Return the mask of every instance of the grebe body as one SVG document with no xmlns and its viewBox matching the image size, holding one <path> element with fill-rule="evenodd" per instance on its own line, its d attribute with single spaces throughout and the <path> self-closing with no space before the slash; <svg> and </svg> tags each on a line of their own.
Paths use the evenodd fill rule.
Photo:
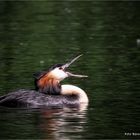
<svg viewBox="0 0 140 140">
<path fill-rule="evenodd" d="M 54 108 L 71 107 L 79 107 L 80 104 L 86 104 L 87 102 L 81 100 L 82 97 L 83 99 L 83 96 L 81 97 L 74 94 L 70 95 L 47 95 L 43 93 L 38 92 L 34 90 L 28 90 L 23 89 L 16 91 L 0 97 L 0 104 L 1 106 L 10 107 L 14 107 L 31 108 Z"/>
<path fill-rule="evenodd" d="M 82 55 L 79 55 L 71 61 L 70 62 L 63 65 L 64 64 L 59 64 L 55 65 L 48 70 L 49 71 L 44 71 L 37 73 L 34 75 L 35 79 L 35 90 L 26 90 L 24 89 L 13 92 L 10 93 L 6 95 L 0 96 L 0 104 L 1 106 L 12 107 L 38 108 L 45 107 L 77 107 L 81 104 L 87 104 L 88 102 L 88 98 L 85 92 L 80 88 L 73 85 L 61 85 L 60 82 L 64 79 L 71 76 L 76 77 L 88 77 L 84 75 L 76 75 L 71 73 L 65 70 L 73 63 L 73 62 L 81 56 Z"/>
</svg>

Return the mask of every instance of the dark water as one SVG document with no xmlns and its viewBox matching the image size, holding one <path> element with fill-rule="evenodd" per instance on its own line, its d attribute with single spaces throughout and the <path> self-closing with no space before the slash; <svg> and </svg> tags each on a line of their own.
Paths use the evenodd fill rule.
<svg viewBox="0 0 140 140">
<path fill-rule="evenodd" d="M 73 78 L 67 79 L 62 83 L 68 83 L 76 85 L 80 87 L 86 91 L 90 100 L 88 108 L 84 110 L 69 109 L 39 110 L 25 110 L 0 108 L 0 139 L 44 139 L 53 140 L 64 139 L 68 140 L 85 139 L 102 139 L 106 138 L 115 139 L 131 139 L 140 138 L 140 66 L 140 2 L 122 1 L 113 2 L 105 1 L 86 2 L 82 1 L 28 1 L 0 1 L 0 87 L 0 94 L 2 95 L 14 90 L 22 88 L 30 89 L 34 89 L 32 74 L 37 71 L 48 68 L 52 65 L 58 63 L 63 63 L 79 54 L 84 54 L 79 61 L 71 66 L 71 71 L 81 74 L 87 74 L 89 77 L 85 79 L 79 79 Z"/>
</svg>

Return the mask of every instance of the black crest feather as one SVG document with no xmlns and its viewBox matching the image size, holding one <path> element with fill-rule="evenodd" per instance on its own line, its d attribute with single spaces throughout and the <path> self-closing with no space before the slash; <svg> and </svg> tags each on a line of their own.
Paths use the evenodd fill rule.
<svg viewBox="0 0 140 140">
<path fill-rule="evenodd" d="M 61 85 L 60 84 L 54 85 L 56 86 L 50 85 L 46 85 L 45 87 L 41 88 L 38 86 L 38 81 L 49 72 L 54 69 L 58 67 L 60 67 L 64 64 L 56 64 L 54 65 L 47 70 L 42 71 L 34 73 L 33 75 L 35 79 L 34 81 L 35 85 L 35 89 L 40 92 L 48 94 L 56 95 L 60 94 L 61 89 Z"/>
</svg>

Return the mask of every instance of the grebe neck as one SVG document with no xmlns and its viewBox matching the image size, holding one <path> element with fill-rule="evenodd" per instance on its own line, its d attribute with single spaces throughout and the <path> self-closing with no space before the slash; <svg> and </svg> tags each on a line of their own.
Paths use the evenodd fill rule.
<svg viewBox="0 0 140 140">
<path fill-rule="evenodd" d="M 36 90 L 38 90 L 38 91 L 46 94 L 59 95 L 60 95 L 61 90 L 61 86 L 59 81 L 53 78 L 51 78 L 47 76 L 46 76 L 42 78 L 37 81 L 36 86 Z"/>
<path fill-rule="evenodd" d="M 75 95 L 79 97 L 79 102 L 82 103 L 88 103 L 88 98 L 86 93 L 80 88 L 73 85 L 62 85 L 61 88 L 61 94 L 64 95 Z"/>
</svg>

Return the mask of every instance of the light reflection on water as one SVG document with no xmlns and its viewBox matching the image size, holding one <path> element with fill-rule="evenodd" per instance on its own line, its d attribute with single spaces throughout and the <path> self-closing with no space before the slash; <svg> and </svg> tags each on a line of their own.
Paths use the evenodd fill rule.
<svg viewBox="0 0 140 140">
<path fill-rule="evenodd" d="M 82 138 L 82 135 L 77 135 L 80 133 L 82 134 L 85 130 L 84 131 L 84 126 L 87 122 L 86 113 L 86 111 L 73 110 L 67 109 L 69 110 L 65 109 L 67 110 L 54 110 L 46 111 L 42 112 L 41 118 L 42 117 L 41 129 L 43 129 L 44 133 L 48 139 L 50 138 L 55 140 L 60 139 L 65 139 Z"/>
</svg>

